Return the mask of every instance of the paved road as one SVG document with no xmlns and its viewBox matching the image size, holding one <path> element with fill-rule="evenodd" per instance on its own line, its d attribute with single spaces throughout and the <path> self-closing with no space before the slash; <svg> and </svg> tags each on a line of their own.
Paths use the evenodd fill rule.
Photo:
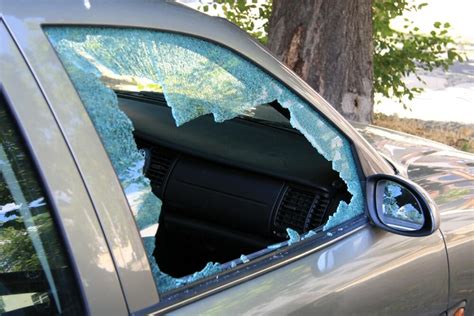
<svg viewBox="0 0 474 316">
<path fill-rule="evenodd" d="M 442 121 L 449 121 L 474 124 L 474 58 L 461 63 L 456 63 L 446 72 L 440 69 L 430 72 L 420 72 L 420 75 L 426 83 L 425 92 L 417 96 L 411 101 L 405 101 L 410 107 L 410 109 L 405 109 L 396 101 L 380 97 L 375 99 L 381 100 L 381 104 L 375 105 L 375 112 L 379 112 L 388 115 L 398 115 L 399 117 L 414 118 L 425 120 Z M 420 86 L 420 84 L 413 75 L 404 80 L 408 86 Z"/>
</svg>

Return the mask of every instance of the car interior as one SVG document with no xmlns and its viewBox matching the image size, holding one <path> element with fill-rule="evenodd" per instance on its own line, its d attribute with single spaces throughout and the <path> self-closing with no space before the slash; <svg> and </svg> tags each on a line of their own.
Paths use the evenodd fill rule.
<svg viewBox="0 0 474 316">
<path fill-rule="evenodd" d="M 177 128 L 163 94 L 156 92 L 133 92 L 116 90 L 120 109 L 126 113 L 133 123 L 135 130 L 134 134 L 137 145 L 145 154 L 145 174 L 150 180 L 153 191 L 163 202 L 156 239 L 155 258 L 161 270 L 174 277 L 188 275 L 203 268 L 209 261 L 223 263 L 288 239 L 286 229 L 290 228 L 301 234 L 321 227 L 335 211 L 341 200 L 349 202 L 351 196 L 345 184 L 327 160 L 315 150 L 302 134 L 290 125 L 288 113 L 276 102 L 256 107 L 252 112 L 221 123 L 216 123 L 211 115 L 204 115 Z"/>
</svg>

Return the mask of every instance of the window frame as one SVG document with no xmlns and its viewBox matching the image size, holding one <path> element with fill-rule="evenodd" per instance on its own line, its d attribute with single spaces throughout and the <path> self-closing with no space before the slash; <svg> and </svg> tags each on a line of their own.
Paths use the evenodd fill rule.
<svg viewBox="0 0 474 316">
<path fill-rule="evenodd" d="M 231 269 L 213 275 L 160 295 L 160 299 L 157 303 L 137 311 L 138 314 L 170 312 L 190 303 L 262 275 L 327 247 L 359 231 L 368 225 L 369 221 L 365 213 L 324 232 L 319 227 L 317 235 L 295 244 L 286 246 L 251 260 L 247 263 Z M 254 66 L 271 76 L 304 101 L 306 105 L 321 116 L 345 138 L 349 144 L 353 159 L 356 166 L 363 194 L 365 195 L 365 178 L 356 147 L 356 143 L 331 120 L 318 109 L 316 105 L 310 102 L 299 93 L 243 54 L 231 48 L 210 39 L 174 31 L 149 28 L 143 28 L 151 31 L 166 32 L 200 39 L 213 44 L 218 45 L 249 62 Z M 274 255 L 278 257 L 283 256 L 280 260 L 271 260 Z M 59 27 L 68 25 L 49 25 L 42 25 Z M 115 29 L 118 26 L 106 26 Z M 136 27 L 126 27 L 124 28 L 136 29 Z M 85 24 L 78 27 L 87 27 Z M 219 276 L 218 281 L 214 276 Z M 81 103 L 85 110 L 85 104 Z M 245 272 L 238 271 L 245 269 Z M 66 74 L 67 70 L 63 69 Z"/>
</svg>

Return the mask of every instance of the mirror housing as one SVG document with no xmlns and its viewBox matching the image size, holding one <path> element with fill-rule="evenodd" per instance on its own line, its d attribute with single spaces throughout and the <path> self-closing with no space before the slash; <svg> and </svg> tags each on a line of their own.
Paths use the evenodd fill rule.
<svg viewBox="0 0 474 316">
<path fill-rule="evenodd" d="M 366 191 L 367 197 L 367 214 L 373 224 L 380 228 L 393 233 L 408 236 L 418 237 L 430 235 L 439 228 L 440 220 L 438 208 L 429 195 L 425 190 L 415 183 L 399 176 L 378 174 L 371 176 L 367 179 Z"/>
</svg>

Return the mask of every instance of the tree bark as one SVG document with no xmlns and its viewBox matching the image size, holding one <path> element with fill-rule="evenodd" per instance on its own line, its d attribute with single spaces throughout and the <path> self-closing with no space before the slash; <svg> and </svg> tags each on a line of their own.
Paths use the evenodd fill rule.
<svg viewBox="0 0 474 316">
<path fill-rule="evenodd" d="M 269 26 L 269 49 L 283 62 L 318 92 L 345 117 L 350 120 L 368 123 L 372 123 L 373 101 L 373 56 L 371 0 L 273 0 L 273 8 Z"/>
</svg>

